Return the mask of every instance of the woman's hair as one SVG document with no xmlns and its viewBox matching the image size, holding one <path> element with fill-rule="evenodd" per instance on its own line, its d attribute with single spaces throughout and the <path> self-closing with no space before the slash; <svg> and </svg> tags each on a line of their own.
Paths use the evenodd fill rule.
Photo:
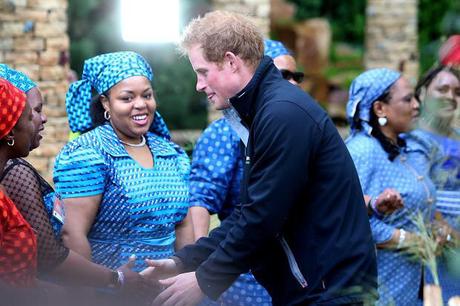
<svg viewBox="0 0 460 306">
<path fill-rule="evenodd" d="M 399 155 L 401 147 L 403 147 L 406 145 L 404 140 L 398 137 L 396 144 L 383 134 L 378 123 L 378 118 L 374 111 L 372 103 L 370 111 L 370 119 L 369 123 L 372 128 L 372 133 L 371 131 L 372 136 L 376 138 L 379 142 L 384 150 L 388 154 L 388 158 L 391 162 Z M 383 103 L 388 104 L 392 97 L 391 93 L 392 87 L 393 89 L 394 83 L 379 97 L 374 101 L 379 101 Z"/>
<path fill-rule="evenodd" d="M 415 97 L 421 104 L 420 95 L 422 94 L 422 90 L 427 88 L 438 74 L 443 71 L 445 71 L 451 73 L 460 81 L 460 71 L 459 71 L 451 66 L 439 65 L 438 65 L 427 72 L 420 78 L 415 88 Z"/>
<path fill-rule="evenodd" d="M 109 98 L 109 91 L 104 92 L 104 93 L 93 96 L 90 107 L 90 115 L 92 123 L 92 127 L 88 130 L 83 132 L 86 132 L 104 124 L 107 120 L 105 119 L 104 114 L 105 110 L 101 102 L 101 97 L 104 96 L 108 98 Z"/>
<path fill-rule="evenodd" d="M 223 62 L 225 53 L 230 51 L 255 68 L 264 56 L 264 48 L 263 35 L 256 25 L 247 18 L 242 15 L 234 13 L 221 11 L 212 11 L 201 18 L 197 18 L 191 21 L 184 31 L 179 48 L 183 55 L 186 55 L 190 48 L 197 44 L 201 45 L 205 59 L 208 61 L 219 64 Z"/>
<path fill-rule="evenodd" d="M 383 103 L 388 104 L 392 97 L 391 94 L 391 89 L 392 89 L 394 84 L 392 85 L 384 91 L 384 93 L 377 98 L 374 102 L 375 104 L 375 101 L 379 101 Z M 371 105 L 370 114 L 370 119 L 369 123 L 373 129 L 380 129 L 380 127 L 378 123 L 378 118 L 373 109 L 373 106 L 374 104 Z"/>
</svg>

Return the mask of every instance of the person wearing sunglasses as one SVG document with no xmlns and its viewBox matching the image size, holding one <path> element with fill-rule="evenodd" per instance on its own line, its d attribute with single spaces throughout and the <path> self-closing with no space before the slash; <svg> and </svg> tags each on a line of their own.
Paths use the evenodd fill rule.
<svg viewBox="0 0 460 306">
<path fill-rule="evenodd" d="M 298 86 L 303 82 L 304 78 L 304 73 L 302 72 L 296 71 L 297 69 L 296 61 L 292 54 L 281 42 L 269 39 L 265 39 L 264 42 L 265 54 L 271 57 L 275 65 L 280 71 L 283 78 L 287 80 L 291 83 Z"/>
</svg>

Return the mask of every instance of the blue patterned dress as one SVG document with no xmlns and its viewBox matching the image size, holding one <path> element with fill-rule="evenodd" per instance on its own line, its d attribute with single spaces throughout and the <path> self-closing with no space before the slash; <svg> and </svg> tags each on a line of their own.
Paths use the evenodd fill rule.
<svg viewBox="0 0 460 306">
<path fill-rule="evenodd" d="M 430 175 L 436 187 L 437 198 L 436 205 L 436 210 L 440 212 L 448 223 L 459 232 L 460 230 L 460 141 L 443 136 L 434 134 L 423 130 L 417 130 L 408 135 L 422 144 L 426 151 L 432 158 L 432 166 Z M 449 271 L 445 258 L 441 257 L 438 261 L 438 274 L 444 301 L 445 305 L 452 296 L 460 295 L 460 276 L 452 275 Z M 449 257 L 456 258 L 460 258 L 458 251 L 452 251 Z M 431 275 L 427 273 L 427 283 L 433 283 Z"/>
<path fill-rule="evenodd" d="M 56 158 L 54 173 L 54 179 L 56 190 L 63 199 L 93 196 L 103 194 L 99 209 L 88 235 L 94 262 L 111 268 L 115 268 L 127 262 L 130 255 L 135 254 L 142 265 L 136 266 L 137 270 L 145 268 L 144 258 L 157 259 L 166 258 L 174 254 L 175 234 L 175 226 L 185 218 L 189 204 L 189 160 L 185 153 L 173 143 L 151 132 L 147 133 L 146 139 L 154 159 L 154 167 L 149 169 L 141 166 L 131 158 L 119 140 L 110 124 L 106 123 L 68 143 Z"/>
<path fill-rule="evenodd" d="M 212 214 L 217 213 L 222 220 L 231 214 L 234 208 L 239 202 L 240 183 L 242 178 L 243 168 L 242 155 L 240 149 L 240 139 L 223 117 L 215 121 L 205 130 L 196 144 L 193 154 L 192 168 L 190 178 L 190 190 L 191 206 L 198 206 L 206 208 Z M 224 292 L 218 301 L 218 305 L 261 305 L 266 306 L 271 305 L 271 298 L 263 287 L 257 282 L 252 274 L 242 274 L 228 290 Z M 206 300 L 202 305 L 212 305 L 211 300 Z"/>
<path fill-rule="evenodd" d="M 429 167 L 428 158 L 421 147 L 416 143 L 408 140 L 407 145 L 403 152 L 392 161 L 388 160 L 388 155 L 383 149 L 377 139 L 362 132 L 358 132 L 348 139 L 346 143 L 357 169 L 363 191 L 363 193 L 375 198 L 387 188 L 393 188 L 401 194 L 404 202 L 404 208 L 388 216 L 380 218 L 374 215 L 370 219 L 373 237 L 376 244 L 384 243 L 390 240 L 395 229 L 403 229 L 410 232 L 418 231 L 411 220 L 419 210 L 426 218 L 431 218 L 432 214 L 435 196 L 435 189 L 430 179 L 426 176 Z M 422 263 L 412 261 L 404 254 L 398 251 L 377 249 L 378 277 L 378 289 L 380 297 L 377 304 L 386 306 L 392 303 L 403 306 L 410 305 L 415 305 L 419 303 L 418 295 L 422 277 Z"/>
</svg>

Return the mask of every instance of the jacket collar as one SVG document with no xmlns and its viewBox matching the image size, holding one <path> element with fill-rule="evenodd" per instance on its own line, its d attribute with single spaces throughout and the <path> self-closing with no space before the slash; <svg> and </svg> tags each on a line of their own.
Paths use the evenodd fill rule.
<svg viewBox="0 0 460 306">
<path fill-rule="evenodd" d="M 269 56 L 264 56 L 256 70 L 252 78 L 248 84 L 238 93 L 233 97 L 229 99 L 230 104 L 235 108 L 243 122 L 248 126 L 250 126 L 255 115 L 255 112 L 257 108 L 257 97 L 259 94 L 261 85 L 266 79 L 271 78 L 277 78 L 282 79 L 281 73 L 279 71 L 273 63 L 273 61 Z"/>
<path fill-rule="evenodd" d="M 98 131 L 102 144 L 101 149 L 111 156 L 118 157 L 129 157 L 129 155 L 122 143 L 120 141 L 113 128 L 110 123 L 106 123 L 98 127 Z M 148 132 L 145 136 L 150 150 L 154 156 L 163 156 L 174 155 L 177 153 L 173 147 L 169 142 L 154 133 Z"/>
</svg>

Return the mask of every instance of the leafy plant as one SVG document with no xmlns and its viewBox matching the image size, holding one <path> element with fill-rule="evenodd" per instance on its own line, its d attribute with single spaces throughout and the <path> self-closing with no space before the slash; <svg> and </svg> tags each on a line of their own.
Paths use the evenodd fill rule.
<svg viewBox="0 0 460 306">
<path fill-rule="evenodd" d="M 418 231 L 418 241 L 406 244 L 406 252 L 412 256 L 412 258 L 418 261 L 421 261 L 424 266 L 428 268 L 433 277 L 434 284 L 438 286 L 440 285 L 439 281 L 439 277 L 437 267 L 437 262 L 436 258 L 440 248 L 439 242 L 433 232 L 433 227 L 431 223 L 427 223 L 424 218 L 421 212 L 416 212 L 413 216 L 412 222 L 414 223 Z"/>
</svg>

